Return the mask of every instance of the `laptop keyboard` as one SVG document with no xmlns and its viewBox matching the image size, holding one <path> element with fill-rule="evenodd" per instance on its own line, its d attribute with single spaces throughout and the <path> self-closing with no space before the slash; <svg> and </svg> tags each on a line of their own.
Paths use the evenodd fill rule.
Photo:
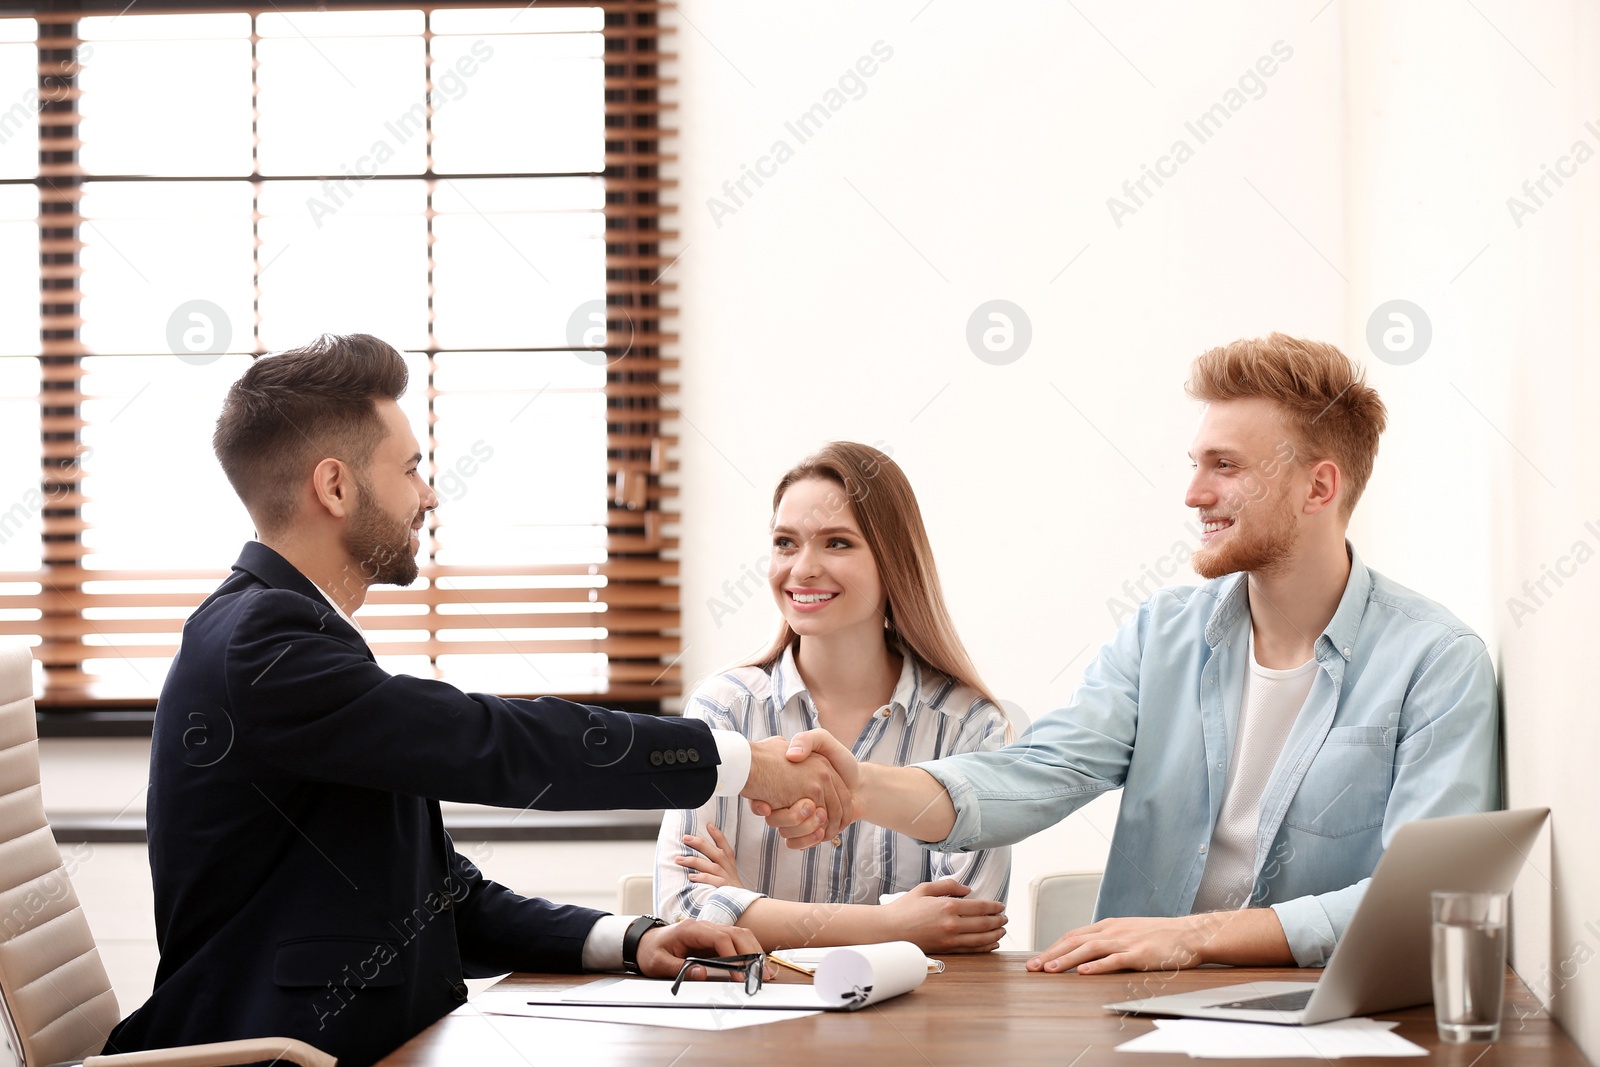
<svg viewBox="0 0 1600 1067">
<path fill-rule="evenodd" d="M 1293 1011 L 1305 1009 L 1314 990 L 1314 986 L 1303 991 L 1269 995 L 1209 1006 L 1217 1008 L 1277 1011 Z"/>
</svg>

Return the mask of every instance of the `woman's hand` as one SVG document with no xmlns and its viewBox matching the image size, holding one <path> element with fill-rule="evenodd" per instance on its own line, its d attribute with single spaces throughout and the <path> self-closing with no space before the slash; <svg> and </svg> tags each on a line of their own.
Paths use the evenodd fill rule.
<svg viewBox="0 0 1600 1067">
<path fill-rule="evenodd" d="M 899 939 L 912 941 L 925 952 L 939 954 L 988 952 L 997 948 L 1007 922 L 1003 904 L 997 901 L 966 899 L 971 887 L 951 878 L 920 884 L 893 902 L 882 906 L 888 927 L 886 940 Z"/>
<path fill-rule="evenodd" d="M 729 886 L 744 888 L 738 876 L 736 861 L 732 850 L 719 828 L 714 824 L 709 824 L 707 828 L 711 840 L 695 835 L 683 835 L 682 842 L 698 854 L 674 857 L 674 862 L 681 866 L 692 869 L 687 878 L 692 882 L 718 887 Z"/>
</svg>

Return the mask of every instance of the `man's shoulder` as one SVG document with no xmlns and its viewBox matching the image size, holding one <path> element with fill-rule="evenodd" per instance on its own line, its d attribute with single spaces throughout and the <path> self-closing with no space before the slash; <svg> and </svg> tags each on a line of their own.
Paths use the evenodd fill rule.
<svg viewBox="0 0 1600 1067">
<path fill-rule="evenodd" d="M 1452 612 L 1441 604 L 1369 568 L 1372 583 L 1368 598 L 1369 619 L 1386 629 L 1400 629 L 1417 632 L 1419 636 L 1432 636 L 1439 639 L 1469 637 L 1478 639 L 1476 632 Z"/>
<path fill-rule="evenodd" d="M 184 628 L 186 639 L 197 638 L 209 642 L 229 640 L 240 626 L 247 628 L 325 629 L 329 622 L 338 619 L 337 613 L 325 600 L 320 602 L 298 591 L 271 586 L 250 577 L 236 574 L 215 591 L 188 619 Z"/>
<path fill-rule="evenodd" d="M 1181 619 L 1193 619 L 1208 620 L 1228 598 L 1241 576 L 1235 573 L 1196 584 L 1170 586 L 1159 589 L 1142 603 L 1141 610 L 1154 623 L 1174 622 Z"/>
<path fill-rule="evenodd" d="M 257 676 L 269 662 L 275 662 L 291 644 L 307 650 L 307 639 L 325 636 L 355 647 L 362 643 L 326 601 L 315 600 L 301 592 L 272 586 L 238 571 L 197 608 L 183 624 L 180 646 L 163 687 L 158 707 L 182 703 L 190 694 L 230 688 L 234 679 Z M 329 650 L 339 647 L 330 643 L 322 647 Z"/>
<path fill-rule="evenodd" d="M 165 751 L 159 742 L 164 728 L 187 731 L 206 722 L 195 717 L 215 715 L 220 705 L 232 731 L 239 725 L 234 699 L 241 685 L 259 677 L 272 660 L 318 627 L 315 605 L 300 592 L 276 588 L 243 571 L 235 571 L 184 622 L 179 648 L 164 681 L 156 708 L 157 760 Z M 191 758 L 187 732 L 181 746 L 166 753 Z"/>
</svg>

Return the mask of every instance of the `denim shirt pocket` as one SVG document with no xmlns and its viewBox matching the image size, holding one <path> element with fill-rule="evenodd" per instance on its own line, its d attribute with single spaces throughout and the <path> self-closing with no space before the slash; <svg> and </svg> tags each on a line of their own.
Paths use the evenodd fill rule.
<svg viewBox="0 0 1600 1067">
<path fill-rule="evenodd" d="M 1331 728 L 1296 792 L 1285 815 L 1285 824 L 1295 830 L 1325 838 L 1339 838 L 1382 827 L 1393 779 L 1395 747 L 1399 731 L 1389 726 L 1358 725 Z"/>
</svg>

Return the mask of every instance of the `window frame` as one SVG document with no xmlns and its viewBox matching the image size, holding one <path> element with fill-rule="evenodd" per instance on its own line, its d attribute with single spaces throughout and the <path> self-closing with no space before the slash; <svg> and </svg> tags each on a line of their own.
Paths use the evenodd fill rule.
<svg viewBox="0 0 1600 1067">
<path fill-rule="evenodd" d="M 676 343 L 674 310 L 660 298 L 676 287 L 662 277 L 676 260 L 663 249 L 674 242 L 675 205 L 660 195 L 677 184 L 661 174 L 673 136 L 675 102 L 662 99 L 661 67 L 673 58 L 660 44 L 674 27 L 658 25 L 661 4 L 639 0 L 540 0 L 540 7 L 600 8 L 604 15 L 604 170 L 593 173 L 604 183 L 606 339 L 606 560 L 587 571 L 606 580 L 596 595 L 611 621 L 596 646 L 608 656 L 608 683 L 605 691 L 555 694 L 632 710 L 658 712 L 681 695 L 678 575 L 674 479 L 676 436 L 671 434 L 678 359 L 663 351 Z M 85 174 L 78 162 L 77 18 L 125 10 L 125 0 L 41 0 L 24 14 L 39 24 L 39 173 L 34 179 L 9 179 L 8 184 L 34 184 L 39 192 L 41 422 L 42 566 L 38 574 L 4 572 L 0 581 L 39 581 L 45 590 L 30 599 L 45 615 L 36 623 L 6 623 L 0 634 L 39 631 L 51 642 L 51 619 L 80 619 L 83 582 L 105 577 L 82 568 L 82 466 L 82 359 L 95 355 L 80 341 L 80 214 L 83 184 L 106 176 Z M 64 736 L 147 734 L 155 699 L 94 698 L 83 683 L 49 685 L 38 701 L 42 733 Z M 400 9 L 430 12 L 457 4 L 294 0 L 251 4 L 146 0 L 137 14 Z M 433 578 L 484 569 L 427 562 L 422 576 Z M 474 0 L 473 7 L 527 7 L 525 2 Z M 29 596 L 0 593 L 0 607 L 21 606 Z M 46 667 L 47 678 L 75 675 L 70 664 Z M 229 560 L 218 560 L 217 577 L 225 575 Z M 448 349 L 428 348 L 429 362 Z M 432 426 L 425 448 L 433 456 Z"/>
</svg>

